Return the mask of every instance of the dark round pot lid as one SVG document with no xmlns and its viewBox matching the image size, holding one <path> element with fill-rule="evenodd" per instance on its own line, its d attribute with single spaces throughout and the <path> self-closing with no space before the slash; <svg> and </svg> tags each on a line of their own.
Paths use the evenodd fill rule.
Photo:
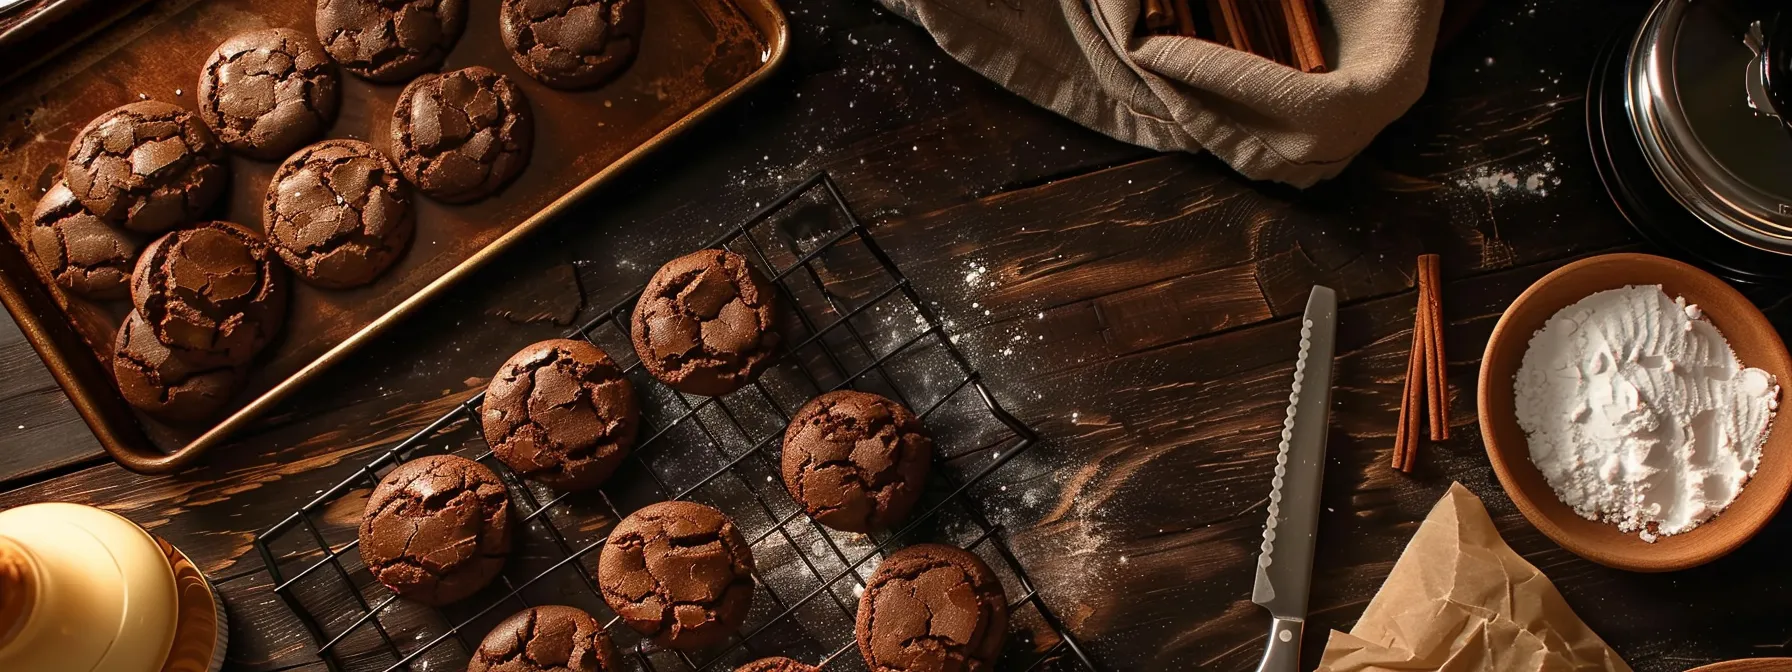
<svg viewBox="0 0 1792 672">
<path fill-rule="evenodd" d="M 1624 97 L 1630 123 L 1647 165 L 1673 199 L 1718 233 L 1754 249 L 1792 255 L 1792 135 L 1776 110 L 1792 108 L 1775 102 L 1780 97 L 1792 102 L 1792 60 L 1792 37 L 1784 37 L 1771 9 L 1735 0 L 1661 0 L 1650 13 L 1629 50 L 1625 66 Z"/>
</svg>

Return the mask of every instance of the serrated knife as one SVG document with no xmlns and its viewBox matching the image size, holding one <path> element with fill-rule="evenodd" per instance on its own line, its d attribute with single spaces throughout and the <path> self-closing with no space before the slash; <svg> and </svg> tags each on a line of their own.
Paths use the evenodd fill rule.
<svg viewBox="0 0 1792 672">
<path fill-rule="evenodd" d="M 1302 320 L 1300 341 L 1289 402 L 1277 452 L 1261 549 L 1258 559 L 1252 601 L 1266 608 L 1274 619 L 1258 672 L 1296 672 L 1299 668 L 1299 650 L 1307 612 L 1329 421 L 1337 312 L 1336 292 L 1320 285 L 1313 288 Z"/>
</svg>

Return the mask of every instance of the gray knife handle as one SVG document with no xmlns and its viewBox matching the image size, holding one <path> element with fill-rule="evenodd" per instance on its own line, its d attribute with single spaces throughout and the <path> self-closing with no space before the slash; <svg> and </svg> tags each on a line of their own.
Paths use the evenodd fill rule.
<svg viewBox="0 0 1792 672">
<path fill-rule="evenodd" d="M 1302 620 L 1283 618 L 1274 618 L 1262 660 L 1257 668 L 1258 672 L 1299 672 L 1299 657 L 1304 624 Z"/>
</svg>

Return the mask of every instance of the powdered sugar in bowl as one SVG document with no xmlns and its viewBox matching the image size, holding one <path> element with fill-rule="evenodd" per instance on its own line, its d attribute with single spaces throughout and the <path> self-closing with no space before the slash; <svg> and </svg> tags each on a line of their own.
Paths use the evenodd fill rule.
<svg viewBox="0 0 1792 672">
<path fill-rule="evenodd" d="M 1792 434 L 1774 422 L 1782 381 L 1792 381 L 1792 360 L 1775 330 L 1749 301 L 1721 280 L 1680 262 L 1648 255 L 1616 253 L 1574 262 L 1538 280 L 1505 311 L 1488 344 L 1479 383 L 1480 421 L 1489 457 L 1509 496 L 1538 530 L 1572 552 L 1609 566 L 1638 571 L 1668 571 L 1702 564 L 1738 548 L 1772 517 L 1792 487 Z"/>
</svg>

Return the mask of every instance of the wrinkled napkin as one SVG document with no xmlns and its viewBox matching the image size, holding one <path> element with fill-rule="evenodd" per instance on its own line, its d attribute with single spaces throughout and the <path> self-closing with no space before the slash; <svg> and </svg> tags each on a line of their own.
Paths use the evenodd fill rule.
<svg viewBox="0 0 1792 672">
<path fill-rule="evenodd" d="M 1122 141 L 1164 151 L 1210 151 L 1248 177 L 1308 186 L 1339 173 L 1385 126 L 1404 113 L 1425 89 L 1444 0 L 1315 0 L 1329 21 L 1321 27 L 1321 40 L 1331 71 L 1310 74 L 1205 40 L 1176 36 L 1134 36 L 1142 5 L 1139 0 L 880 0 L 885 6 L 924 27 L 950 55 L 1004 87 L 1077 122 Z"/>
<path fill-rule="evenodd" d="M 1481 501 L 1459 484 L 1454 484 L 1428 515 L 1362 617 L 1348 634 L 1332 631 L 1319 667 L 1319 672 L 1364 672 L 1420 670 L 1517 672 L 1610 670 L 1628 672 L 1631 668 L 1579 619 L 1547 577 L 1505 545 Z"/>
</svg>

